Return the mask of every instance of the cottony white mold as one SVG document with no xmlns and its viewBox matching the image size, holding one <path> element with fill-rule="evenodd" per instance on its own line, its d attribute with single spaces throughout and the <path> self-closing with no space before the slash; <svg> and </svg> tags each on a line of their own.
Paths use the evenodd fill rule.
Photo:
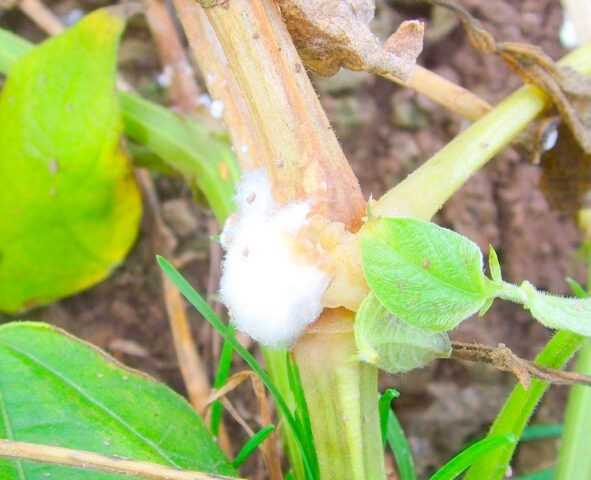
<svg viewBox="0 0 591 480">
<path fill-rule="evenodd" d="M 296 234 L 307 222 L 306 218 L 310 210 L 310 204 L 302 202 L 291 203 L 280 209 L 273 200 L 269 181 L 265 171 L 261 169 L 245 173 L 237 188 L 236 201 L 238 212 L 227 221 L 221 236 L 221 243 L 226 252 L 224 260 L 220 291 L 222 302 L 228 307 L 232 323 L 240 330 L 267 347 L 276 348 L 289 348 L 306 327 L 317 319 L 322 309 L 321 299 L 330 281 L 330 276 L 315 266 L 297 259 L 294 250 L 297 241 Z"/>
</svg>

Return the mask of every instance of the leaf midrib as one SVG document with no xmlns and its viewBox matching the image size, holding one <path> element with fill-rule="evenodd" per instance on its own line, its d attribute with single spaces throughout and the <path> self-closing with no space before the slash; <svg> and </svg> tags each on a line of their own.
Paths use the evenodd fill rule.
<svg viewBox="0 0 591 480">
<path fill-rule="evenodd" d="M 127 431 L 144 444 L 151 449 L 152 453 L 158 455 L 162 461 L 173 467 L 182 468 L 177 464 L 161 449 L 153 442 L 144 436 L 114 412 L 94 398 L 73 381 L 67 378 L 34 356 L 10 344 L 3 342 L 3 346 L 12 352 L 16 356 L 20 356 L 25 358 L 53 376 L 76 393 L 81 397 L 120 425 L 123 429 Z"/>
</svg>

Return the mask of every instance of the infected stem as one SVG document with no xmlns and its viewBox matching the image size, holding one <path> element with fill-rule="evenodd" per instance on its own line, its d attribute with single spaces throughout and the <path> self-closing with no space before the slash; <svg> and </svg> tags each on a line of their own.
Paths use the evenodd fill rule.
<svg viewBox="0 0 591 480">
<path fill-rule="evenodd" d="M 254 129 L 262 147 L 262 161 L 268 172 L 273 188 L 274 198 L 281 204 L 296 200 L 314 200 L 314 212 L 334 221 L 340 221 L 354 229 L 359 226 L 365 205 L 358 183 L 342 151 L 303 66 L 275 3 L 269 0 L 253 2 L 248 0 L 234 0 L 205 10 L 222 46 L 230 67 L 245 99 Z"/>
</svg>

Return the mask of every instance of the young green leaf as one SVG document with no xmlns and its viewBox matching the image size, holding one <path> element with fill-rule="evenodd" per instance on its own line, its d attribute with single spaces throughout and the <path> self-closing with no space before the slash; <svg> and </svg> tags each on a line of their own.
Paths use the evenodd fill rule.
<svg viewBox="0 0 591 480">
<path fill-rule="evenodd" d="M 166 465 L 176 468 L 228 475 L 236 475 L 234 470 L 200 419 L 188 403 L 179 395 L 148 377 L 126 368 L 103 352 L 49 325 L 31 322 L 15 322 L 0 326 L 0 437 L 8 439 L 77 449 Z M 0 459 L 0 479 L 43 480 L 50 478 L 66 480 L 120 480 L 121 476 L 32 463 Z"/>
<path fill-rule="evenodd" d="M 115 90 L 116 55 L 124 20 L 107 10 L 98 10 L 64 33 L 45 42 L 25 55 L 13 65 L 0 100 L 0 311 L 15 312 L 51 301 L 84 289 L 106 277 L 128 252 L 137 234 L 141 211 L 141 199 L 133 173 L 121 147 L 122 128 Z"/>
<path fill-rule="evenodd" d="M 567 330 L 585 336 L 591 336 L 591 298 L 579 299 L 581 298 L 566 298 L 539 291 L 530 283 L 526 281 L 520 285 L 520 289 L 527 295 L 527 300 L 523 307 L 530 310 L 532 316 L 544 325 L 554 329 Z"/>
<path fill-rule="evenodd" d="M 383 306 L 374 294 L 370 292 L 361 305 L 357 313 L 354 328 L 356 342 L 361 360 L 374 364 L 379 368 L 391 373 L 405 372 L 425 365 L 436 358 L 447 358 L 452 350 L 447 333 L 427 330 L 405 323 Z"/>
<path fill-rule="evenodd" d="M 502 277 L 500 264 L 497 253 L 491 245 L 489 245 L 489 259 L 488 257 L 489 264 L 489 268 L 493 282 L 499 284 L 503 282 Z"/>
<path fill-rule="evenodd" d="M 409 218 L 379 218 L 368 222 L 362 230 L 360 239 L 363 269 L 369 286 L 383 305 L 405 322 L 420 328 L 439 331 L 452 329 L 467 317 L 481 309 L 498 288 L 484 275 L 482 253 L 476 244 L 456 233 L 428 222 Z"/>
</svg>

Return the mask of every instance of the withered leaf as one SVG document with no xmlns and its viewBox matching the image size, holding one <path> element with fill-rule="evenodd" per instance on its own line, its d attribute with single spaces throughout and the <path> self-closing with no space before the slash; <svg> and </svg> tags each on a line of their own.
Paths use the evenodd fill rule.
<svg viewBox="0 0 591 480">
<path fill-rule="evenodd" d="M 313 73 L 323 76 L 332 76 L 342 67 L 358 71 L 366 71 L 382 75 L 390 74 L 405 82 L 410 78 L 415 65 L 416 58 L 422 49 L 423 23 L 416 21 L 403 22 L 382 48 L 379 40 L 370 30 L 369 23 L 375 14 L 375 0 L 276 0 L 285 21 L 303 62 Z"/>
<path fill-rule="evenodd" d="M 558 140 L 554 147 L 542 153 L 540 159 L 542 170 L 539 186 L 550 206 L 555 209 L 573 215 L 582 205 L 585 195 L 591 188 L 591 154 L 585 152 L 575 139 L 569 127 L 563 123 L 558 128 Z"/>
<path fill-rule="evenodd" d="M 575 139 L 586 153 L 591 153 L 591 130 L 586 124 L 586 119 L 580 112 L 587 113 L 591 108 L 591 81 L 571 69 L 560 67 L 540 48 L 529 44 L 509 42 L 497 43 L 491 34 L 484 29 L 480 23 L 454 0 L 427 0 L 431 3 L 451 9 L 458 17 L 466 30 L 469 39 L 473 46 L 482 51 L 496 54 L 527 83 L 539 86 L 550 96 L 554 105 L 562 118 L 569 126 Z"/>
</svg>

